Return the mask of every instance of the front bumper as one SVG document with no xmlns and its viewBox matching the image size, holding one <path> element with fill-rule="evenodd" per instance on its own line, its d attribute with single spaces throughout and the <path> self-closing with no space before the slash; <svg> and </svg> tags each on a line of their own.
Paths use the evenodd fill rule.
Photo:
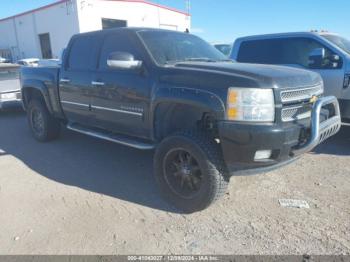
<svg viewBox="0 0 350 262">
<path fill-rule="evenodd" d="M 264 124 L 266 125 L 256 124 L 236 123 L 227 121 L 219 123 L 219 136 L 225 162 L 229 172 L 233 175 L 249 175 L 269 171 L 287 164 L 294 161 L 302 154 L 311 151 L 313 148 L 338 132 L 341 126 L 341 121 L 338 100 L 334 97 L 325 97 L 319 99 L 314 105 L 312 111 L 312 118 L 296 122 L 277 124 Z M 271 150 L 271 155 L 268 159 L 256 160 L 256 152 L 262 150 Z M 321 109 L 327 106 L 333 106 L 333 114 L 329 117 L 323 117 Z"/>
<path fill-rule="evenodd" d="M 0 110 L 2 109 L 6 109 L 14 107 L 20 107 L 22 104 L 22 98 L 21 91 L 19 90 L 14 90 L 16 91 L 11 91 L 1 92 L 0 95 Z"/>
</svg>

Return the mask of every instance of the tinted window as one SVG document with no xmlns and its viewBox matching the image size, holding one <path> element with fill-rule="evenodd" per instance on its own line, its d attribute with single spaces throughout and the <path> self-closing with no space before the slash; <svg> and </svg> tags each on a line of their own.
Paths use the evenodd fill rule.
<svg viewBox="0 0 350 262">
<path fill-rule="evenodd" d="M 287 39 L 280 39 L 260 40 L 246 41 L 241 44 L 237 60 L 239 62 L 251 63 L 268 64 L 298 65 L 309 68 L 309 55 L 312 50 L 319 48 L 326 48 L 326 58 L 333 54 L 330 50 L 318 42 L 312 39 L 304 38 L 289 38 Z M 321 68 L 331 67 L 329 62 L 325 61 Z"/>
<path fill-rule="evenodd" d="M 132 42 L 127 34 L 121 32 L 117 33 L 114 32 L 114 33 L 106 37 L 106 38 L 103 44 L 100 57 L 99 68 L 103 70 L 107 70 L 110 69 L 107 64 L 107 60 L 109 55 L 114 52 L 126 52 L 131 54 L 134 56 L 135 60 L 142 60 L 140 57 L 139 53 L 137 52 L 135 48 L 133 48 Z"/>
<path fill-rule="evenodd" d="M 93 64 L 95 57 L 95 53 L 97 42 L 97 38 L 92 36 L 80 36 L 74 40 L 71 48 L 69 54 L 68 68 L 72 70 L 85 70 L 90 69 Z"/>
<path fill-rule="evenodd" d="M 181 33 L 177 32 L 165 31 L 143 31 L 138 33 L 150 52 L 158 64 L 162 65 L 184 61 L 193 60 L 199 60 L 204 59 L 216 61 L 223 60 L 227 59 L 223 54 L 214 47 L 206 42 L 200 38 L 190 34 Z"/>
</svg>

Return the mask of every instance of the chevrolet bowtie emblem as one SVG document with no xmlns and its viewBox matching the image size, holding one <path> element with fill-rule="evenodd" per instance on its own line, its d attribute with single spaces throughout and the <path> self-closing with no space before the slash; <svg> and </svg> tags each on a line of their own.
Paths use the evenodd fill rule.
<svg viewBox="0 0 350 262">
<path fill-rule="evenodd" d="M 312 96 L 311 100 L 310 98 L 310 103 L 314 104 L 318 99 L 318 97 L 316 96 Z"/>
</svg>

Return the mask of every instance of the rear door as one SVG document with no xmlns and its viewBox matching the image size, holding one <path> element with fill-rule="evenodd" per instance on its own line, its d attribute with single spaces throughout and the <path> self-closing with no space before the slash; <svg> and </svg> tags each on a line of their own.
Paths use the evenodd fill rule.
<svg viewBox="0 0 350 262">
<path fill-rule="evenodd" d="M 95 35 L 88 34 L 79 36 L 72 40 L 69 50 L 60 74 L 60 98 L 63 111 L 69 121 L 69 122 L 78 123 L 85 125 L 89 125 L 91 121 L 91 113 L 90 109 L 91 99 L 92 79 L 97 59 L 98 44 L 99 38 Z"/>
</svg>

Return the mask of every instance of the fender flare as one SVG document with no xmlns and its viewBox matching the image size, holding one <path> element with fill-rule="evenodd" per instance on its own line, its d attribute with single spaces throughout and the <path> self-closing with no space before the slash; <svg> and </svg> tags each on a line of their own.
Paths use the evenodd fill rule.
<svg viewBox="0 0 350 262">
<path fill-rule="evenodd" d="M 161 104 L 164 103 L 182 104 L 189 105 L 200 108 L 202 110 L 207 112 L 212 113 L 215 119 L 225 119 L 225 104 L 221 98 L 217 95 L 209 91 L 192 88 L 180 87 L 166 87 L 157 89 L 153 95 L 151 109 L 152 115 L 151 119 L 152 127 L 152 135 L 154 135 L 155 127 L 155 120 L 157 107 Z"/>
<path fill-rule="evenodd" d="M 26 94 L 26 90 L 30 89 L 34 89 L 40 92 L 50 113 L 51 115 L 53 112 L 52 107 L 49 96 L 48 89 L 42 81 L 38 80 L 24 80 L 22 84 L 22 91 L 21 89 L 23 100 L 23 105 L 25 109 L 27 108 L 27 104 L 26 97 L 25 92 Z"/>
</svg>

